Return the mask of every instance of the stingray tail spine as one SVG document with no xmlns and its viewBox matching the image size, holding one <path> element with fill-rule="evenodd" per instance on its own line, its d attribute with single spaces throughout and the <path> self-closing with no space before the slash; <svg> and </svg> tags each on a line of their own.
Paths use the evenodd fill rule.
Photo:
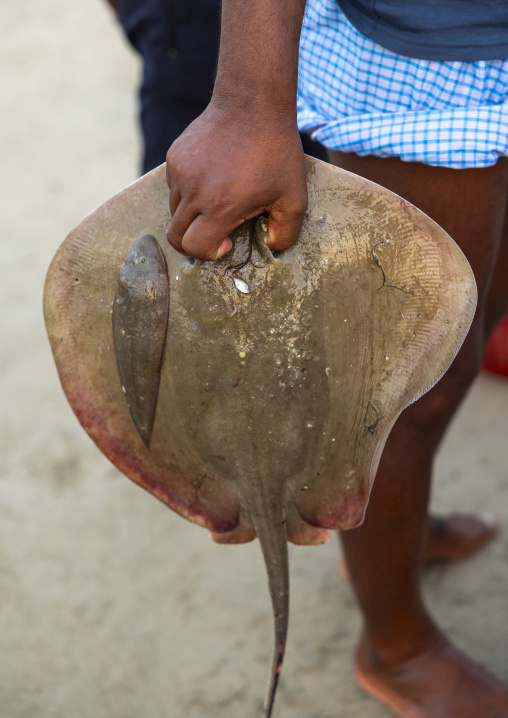
<svg viewBox="0 0 508 718">
<path fill-rule="evenodd" d="M 289 606 L 289 568 L 285 518 L 284 500 L 282 496 L 274 495 L 270 492 L 266 494 L 258 489 L 255 495 L 249 497 L 247 502 L 249 507 L 253 524 L 259 539 L 263 554 L 268 577 L 269 589 L 273 608 L 274 626 L 274 643 L 272 660 L 264 706 L 263 718 L 271 718 L 280 673 L 284 655 L 287 637 Z"/>
</svg>

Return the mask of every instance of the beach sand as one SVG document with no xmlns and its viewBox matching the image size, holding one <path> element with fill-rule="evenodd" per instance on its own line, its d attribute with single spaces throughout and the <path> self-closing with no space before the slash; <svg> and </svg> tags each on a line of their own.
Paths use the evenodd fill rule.
<svg viewBox="0 0 508 718">
<path fill-rule="evenodd" d="M 87 213 L 135 178 L 139 161 L 135 97 L 140 64 L 127 47 L 105 3 L 89 0 L 73 3 L 62 0 L 2 0 L 0 22 L 4 35 L 0 50 L 2 100 L 0 150 L 1 215 L 0 314 L 0 713 L 3 718 L 252 718 L 259 717 L 272 643 L 272 617 L 258 542 L 243 546 L 215 546 L 204 530 L 189 524 L 123 477 L 104 458 L 80 428 L 61 391 L 43 325 L 41 305 L 44 277 L 54 252 L 69 230 Z M 450 567 L 436 566 L 425 573 L 426 594 L 436 616 L 456 643 L 494 674 L 508 682 L 508 382 L 483 375 L 476 384 L 442 450 L 437 466 L 434 505 L 438 510 L 494 510 L 500 517 L 503 529 L 498 539 L 471 559 Z M 360 623 L 350 587 L 337 573 L 338 546 L 334 536 L 325 548 L 291 547 L 291 612 L 289 644 L 275 712 L 276 718 L 380 718 L 390 713 L 363 694 L 354 682 L 351 657 Z"/>
</svg>

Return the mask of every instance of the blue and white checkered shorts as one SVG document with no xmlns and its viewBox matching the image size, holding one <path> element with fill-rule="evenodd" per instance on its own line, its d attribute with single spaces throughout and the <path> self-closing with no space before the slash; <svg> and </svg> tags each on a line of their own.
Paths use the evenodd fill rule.
<svg viewBox="0 0 508 718">
<path fill-rule="evenodd" d="M 494 164 L 500 156 L 508 156 L 508 60 L 468 62 L 437 62 L 399 56 L 383 48 L 362 35 L 351 25 L 334 0 L 308 0 L 300 48 L 298 107 L 299 130 L 307 133 L 330 149 L 382 157 L 397 156 L 406 161 L 415 161 L 454 168 L 482 167 Z"/>
</svg>

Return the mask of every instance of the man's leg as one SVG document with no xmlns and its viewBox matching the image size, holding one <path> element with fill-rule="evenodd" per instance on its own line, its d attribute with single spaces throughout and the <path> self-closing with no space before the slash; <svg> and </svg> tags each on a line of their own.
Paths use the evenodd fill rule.
<svg viewBox="0 0 508 718">
<path fill-rule="evenodd" d="M 450 420 L 480 368 L 485 336 L 485 315 L 490 285 L 501 240 L 508 186 L 508 163 L 501 161 L 494 167 L 460 171 L 402 162 L 396 158 L 384 159 L 331 153 L 331 160 L 336 164 L 385 186 L 413 203 L 442 225 L 461 247 L 473 268 L 479 290 L 479 307 L 468 338 L 448 372 L 431 391 L 402 413 L 390 435 L 381 460 L 364 524 L 359 528 L 342 534 L 346 559 L 352 581 L 365 621 L 365 630 L 357 653 L 357 675 L 362 685 L 375 696 L 387 703 L 401 715 L 415 718 L 508 718 L 508 690 L 482 672 L 451 646 L 432 621 L 423 603 L 420 588 L 420 572 L 425 538 L 433 456 Z"/>
<path fill-rule="evenodd" d="M 497 260 L 496 267 L 492 281 L 486 306 L 485 317 L 485 341 L 486 343 L 492 332 L 508 310 L 508 204 L 507 200 L 507 208 L 502 242 Z"/>
</svg>

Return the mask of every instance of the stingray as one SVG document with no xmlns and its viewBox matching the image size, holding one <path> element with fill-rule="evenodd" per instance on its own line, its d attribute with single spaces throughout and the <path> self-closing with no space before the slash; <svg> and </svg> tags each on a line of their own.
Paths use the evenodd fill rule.
<svg viewBox="0 0 508 718">
<path fill-rule="evenodd" d="M 164 165 L 141 178 L 94 211 L 69 234 L 54 258 L 46 280 L 44 306 L 46 324 L 62 386 L 79 421 L 100 449 L 124 474 L 187 519 L 208 529 L 218 543 L 242 543 L 258 537 L 265 560 L 274 618 L 274 648 L 264 709 L 265 718 L 270 717 L 286 642 L 289 594 L 287 540 L 299 544 L 324 544 L 331 529 L 347 529 L 361 524 L 379 459 L 391 427 L 402 410 L 432 387 L 448 368 L 470 327 L 476 304 L 476 288 L 471 269 L 459 248 L 439 226 L 408 202 L 370 181 L 307 157 L 308 207 L 298 242 L 286 251 L 272 254 L 267 245 L 267 221 L 263 216 L 245 222 L 232 234 L 233 250 L 216 262 L 202 262 L 175 252 L 164 238 L 170 218 Z"/>
</svg>

